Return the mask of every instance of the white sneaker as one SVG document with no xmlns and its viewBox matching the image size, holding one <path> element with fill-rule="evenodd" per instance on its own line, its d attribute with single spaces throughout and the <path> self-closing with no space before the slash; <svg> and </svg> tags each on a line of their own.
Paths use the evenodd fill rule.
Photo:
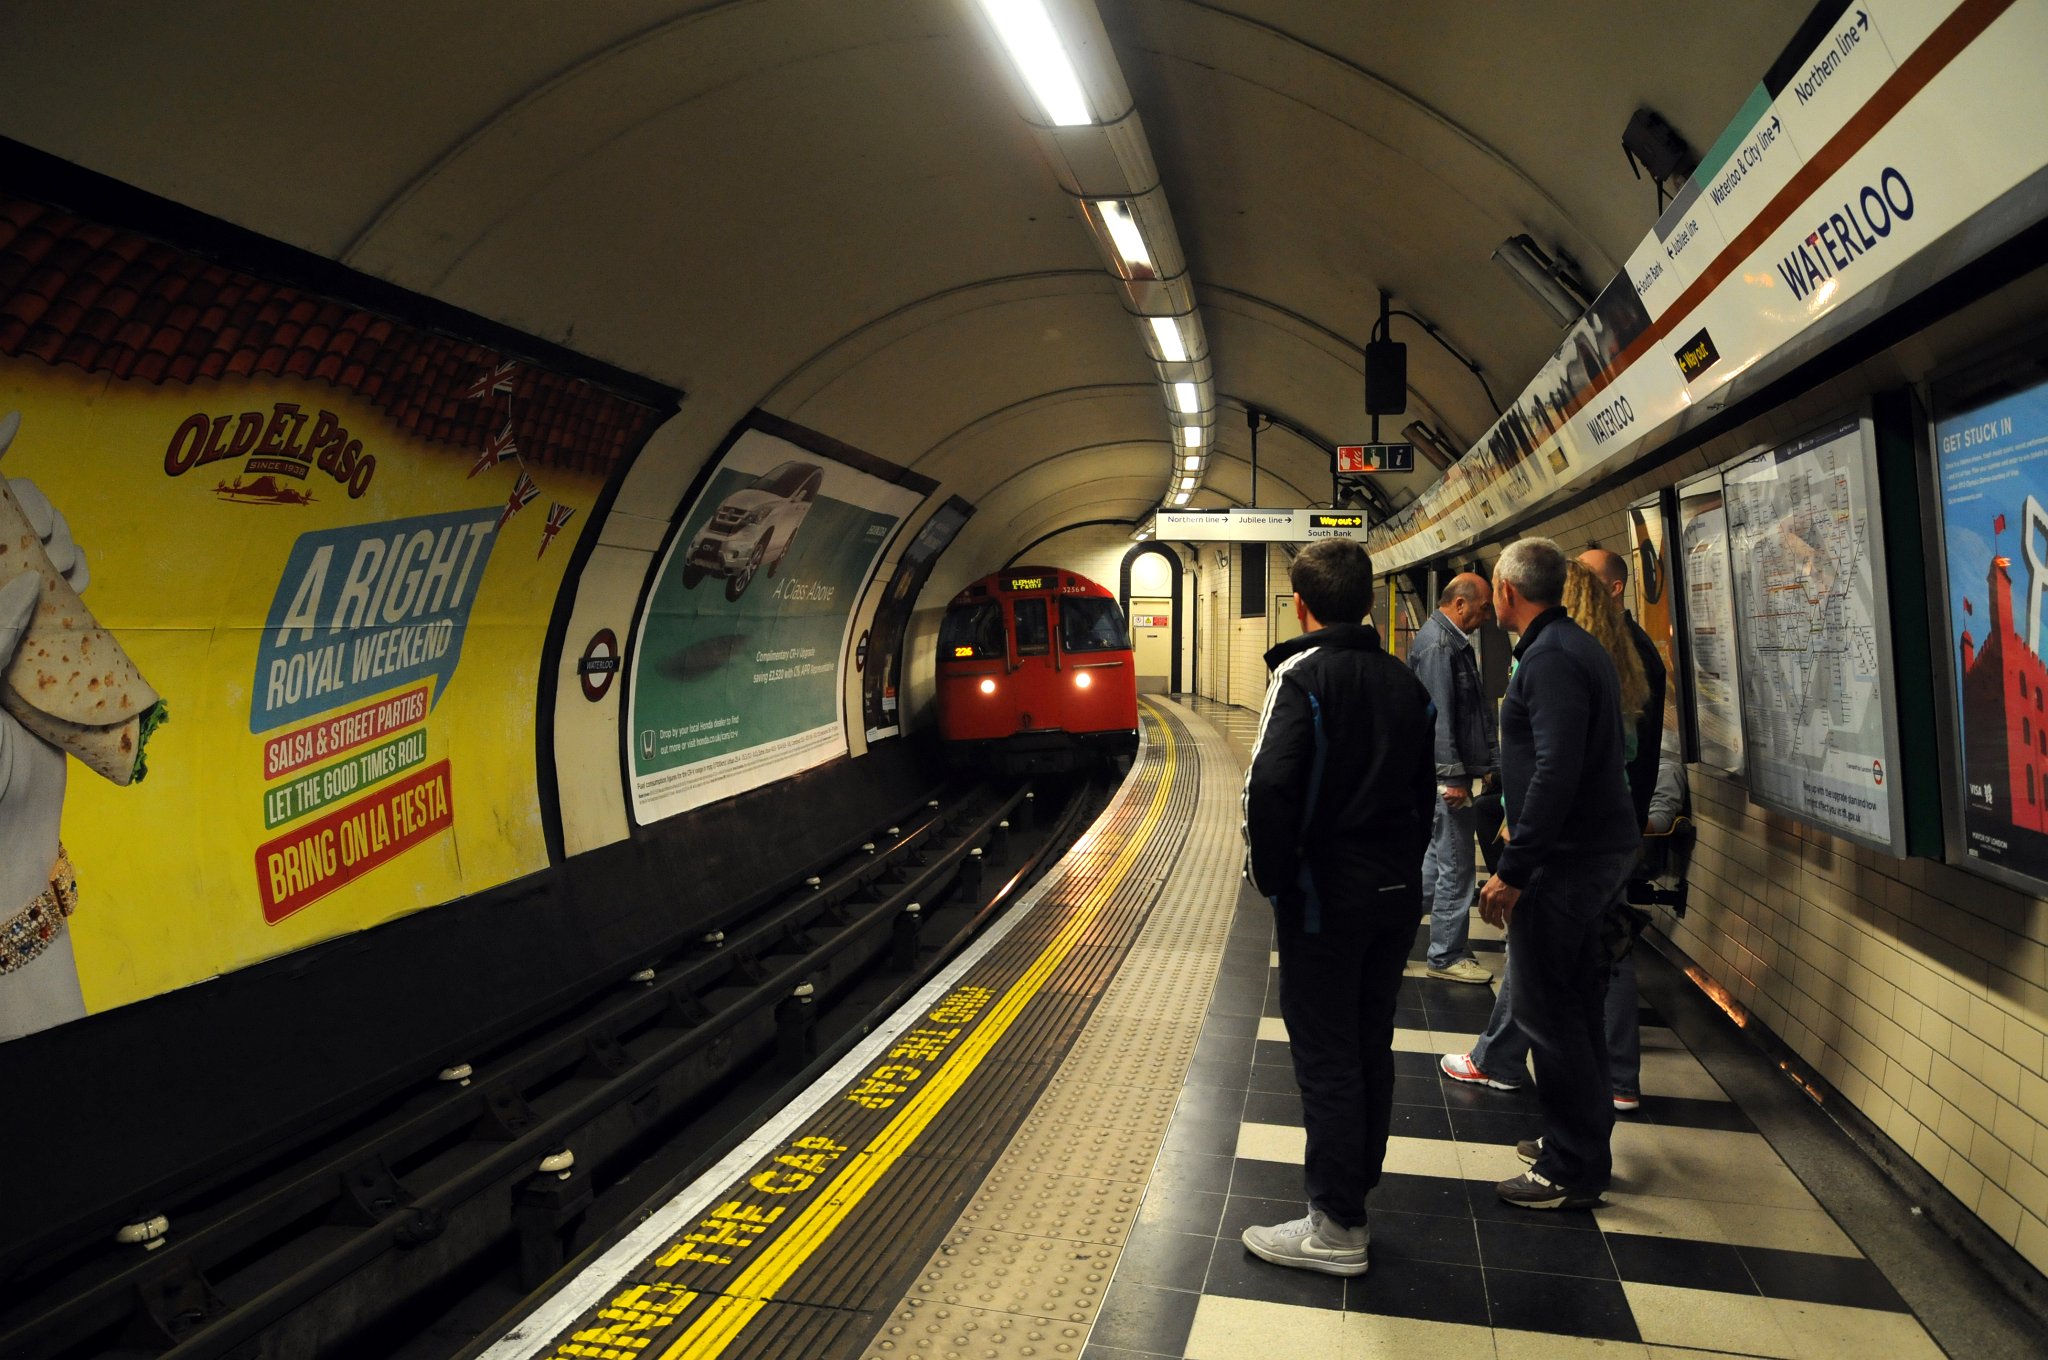
<svg viewBox="0 0 2048 1360">
<path fill-rule="evenodd" d="M 1447 967 L 1441 968 L 1426 964 L 1425 974 L 1431 978 L 1470 984 L 1489 984 L 1493 978 L 1492 972 L 1470 957 L 1456 961 Z"/>
<path fill-rule="evenodd" d="M 1367 1272 L 1369 1233 L 1365 1225 L 1347 1229 L 1330 1221 L 1323 1212 L 1312 1208 L 1304 1218 L 1276 1225 L 1247 1227 L 1241 1237 L 1246 1248 L 1259 1258 L 1274 1264 L 1305 1269 L 1341 1276 L 1358 1276 Z"/>
</svg>

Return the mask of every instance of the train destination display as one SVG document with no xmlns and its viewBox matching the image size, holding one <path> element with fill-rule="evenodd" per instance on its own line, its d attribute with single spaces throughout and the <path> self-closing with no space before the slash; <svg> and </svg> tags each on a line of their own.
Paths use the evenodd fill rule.
<svg viewBox="0 0 2048 1360">
<path fill-rule="evenodd" d="M 1733 602 L 1740 648 L 1742 709 L 1753 797 L 1833 832 L 1885 849 L 1898 846 L 1901 820 L 1892 772 L 1896 766 L 1880 519 L 1871 444 L 1865 422 L 1851 417 L 1723 470 Z"/>
<path fill-rule="evenodd" d="M 1973 862 L 2048 881 L 2048 668 L 2042 664 L 2042 620 L 2048 577 L 2048 382 L 2020 388 L 2004 383 L 1991 396 L 1936 415 L 1935 435 L 1946 573 L 1945 590 L 1950 662 L 1958 708 L 1963 850 Z"/>
</svg>

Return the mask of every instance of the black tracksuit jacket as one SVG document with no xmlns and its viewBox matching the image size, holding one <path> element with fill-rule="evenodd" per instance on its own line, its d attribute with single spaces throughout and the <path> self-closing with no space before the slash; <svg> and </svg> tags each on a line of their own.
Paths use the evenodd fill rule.
<svg viewBox="0 0 2048 1360">
<path fill-rule="evenodd" d="M 1273 673 L 1243 794 L 1243 814 L 1252 883 L 1282 909 L 1302 908 L 1309 933 L 1382 909 L 1413 915 L 1420 890 L 1420 867 L 1428 846 L 1435 792 L 1434 711 L 1427 691 L 1406 667 L 1386 653 L 1370 625 L 1338 624 L 1301 635 L 1269 650 L 1265 658 Z"/>
</svg>

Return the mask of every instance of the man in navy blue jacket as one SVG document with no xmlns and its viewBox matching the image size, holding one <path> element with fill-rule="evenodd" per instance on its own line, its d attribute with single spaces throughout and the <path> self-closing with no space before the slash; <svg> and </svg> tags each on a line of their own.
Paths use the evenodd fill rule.
<svg viewBox="0 0 2048 1360">
<path fill-rule="evenodd" d="M 1370 560 L 1361 544 L 1335 539 L 1311 543 L 1290 569 L 1297 613 L 1306 632 L 1266 653 L 1273 672 L 1243 796 L 1249 877 L 1275 908 L 1282 1011 L 1303 1104 L 1308 1215 L 1293 1222 L 1245 1229 L 1242 1241 L 1256 1256 L 1278 1264 L 1351 1277 L 1367 1271 L 1366 1193 L 1378 1182 L 1386 1149 L 1393 1093 L 1392 1013 L 1422 907 L 1420 877 L 1435 797 L 1434 722 L 1427 691 L 1407 668 L 1384 652 L 1375 629 L 1362 623 L 1373 599 Z"/>
<path fill-rule="evenodd" d="M 1554 541 L 1530 537 L 1510 545 L 1494 568 L 1494 598 L 1501 625 L 1521 636 L 1500 719 L 1501 763 L 1509 839 L 1479 900 L 1483 919 L 1506 928 L 1514 1018 L 1531 1043 L 1544 1127 L 1529 1171 L 1496 1187 L 1503 1200 L 1531 1209 L 1588 1208 L 1598 1203 L 1612 1175 L 1610 1140 L 1614 1120 L 1603 1019 L 1608 960 L 1601 939 L 1602 918 L 1621 893 L 1640 846 L 1640 824 L 1627 786 L 1618 676 L 1603 647 L 1568 617 L 1561 605 L 1566 559 Z"/>
</svg>

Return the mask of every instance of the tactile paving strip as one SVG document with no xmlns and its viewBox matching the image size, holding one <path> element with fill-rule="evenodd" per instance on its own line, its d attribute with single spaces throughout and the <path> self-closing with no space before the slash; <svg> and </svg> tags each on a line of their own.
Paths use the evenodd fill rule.
<svg viewBox="0 0 2048 1360">
<path fill-rule="evenodd" d="M 1241 857 L 1234 759 L 1219 733 L 1192 714 L 1176 714 L 1205 771 L 1187 841 L 1163 869 L 1156 904 L 1102 1000 L 996 1166 L 902 1303 L 863 1353 L 878 1360 L 913 1356 L 965 1360 L 1017 1356 L 1079 1356 L 1140 1203 L 1193 1055 L 1237 900 Z M 1020 1236 L 1043 1245 L 1035 1250 L 1016 1245 Z"/>
<path fill-rule="evenodd" d="M 891 1320 L 926 1348 L 962 1336 L 1022 1339 L 1001 1353 L 1061 1353 L 1085 1334 L 1131 1222 L 1173 1098 L 1169 1089 L 1126 1100 L 1113 1118 L 1036 1117 L 1032 1105 L 1108 990 L 1176 866 L 1184 864 L 1197 813 L 1203 746 L 1177 717 L 1149 711 L 1146 756 L 1111 808 L 1002 934 L 950 982 L 934 988 L 863 1064 L 862 1073 L 756 1156 L 745 1174 L 684 1193 L 648 1235 L 638 1230 L 587 1276 L 602 1295 L 580 1288 L 509 1334 L 490 1355 L 573 1357 L 850 1355 Z M 1016 1146 L 1032 1150 L 1037 1187 L 1018 1182 L 1022 1200 L 990 1221 L 948 1233 L 999 1151 L 1026 1122 Z M 1166 1020 L 1123 1014 L 1080 1046 L 1079 1073 L 1134 1045 L 1192 1051 L 1193 1036 Z M 1074 1218 L 1094 1235 L 1085 1239 L 1041 1228 L 1054 1217 Z M 940 1246 L 922 1275 L 915 1265 L 936 1241 Z"/>
</svg>

